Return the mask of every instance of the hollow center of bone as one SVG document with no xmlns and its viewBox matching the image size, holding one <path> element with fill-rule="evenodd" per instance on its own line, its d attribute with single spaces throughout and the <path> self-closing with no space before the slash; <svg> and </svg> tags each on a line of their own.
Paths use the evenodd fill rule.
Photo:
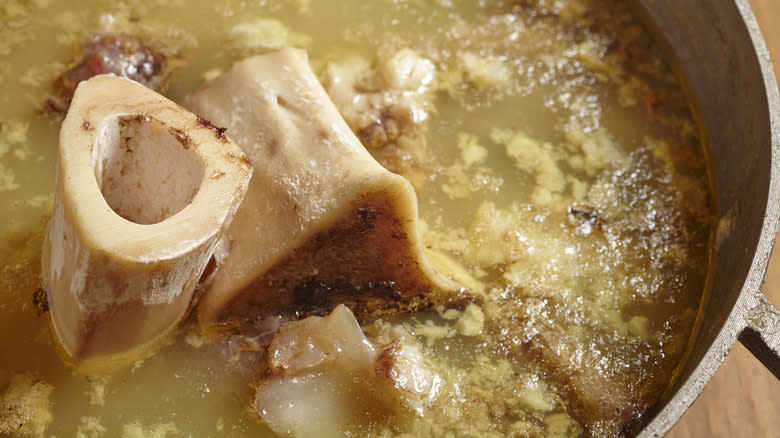
<svg viewBox="0 0 780 438">
<path fill-rule="evenodd" d="M 186 133 L 152 118 L 143 116 L 123 116 L 109 124 L 100 135 L 94 152 L 95 176 L 104 198 L 113 211 L 125 219 L 140 224 L 156 224 L 172 216 L 187 206 L 197 193 L 205 172 L 202 160 L 191 147 L 192 140 Z"/>
</svg>

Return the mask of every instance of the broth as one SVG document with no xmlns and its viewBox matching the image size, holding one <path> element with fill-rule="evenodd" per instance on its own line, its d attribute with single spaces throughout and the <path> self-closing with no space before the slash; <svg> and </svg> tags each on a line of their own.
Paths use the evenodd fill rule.
<svg viewBox="0 0 780 438">
<path fill-rule="evenodd" d="M 645 410 L 660 399 L 686 349 L 705 287 L 714 218 L 706 155 L 678 81 L 643 28 L 621 0 L 520 0 L 512 2 L 427 0 L 248 2 L 237 0 L 221 2 L 165 0 L 92 1 L 7 0 L 0 8 L 0 219 L 4 242 L 0 248 L 0 391 L 8 387 L 50 406 L 51 418 L 34 409 L 15 432 L 0 412 L 0 432 L 38 436 L 273 436 L 250 408 L 253 380 L 262 354 L 248 349 L 238 334 L 211 343 L 200 337 L 194 318 L 163 348 L 129 368 L 105 375 L 76 375 L 58 358 L 45 313 L 32 299 L 40 285 L 40 251 L 44 227 L 51 210 L 59 119 L 37 113 L 55 78 L 76 61 L 85 33 L 109 29 L 149 33 L 180 55 L 166 95 L 176 101 L 241 58 L 291 44 L 308 49 L 311 63 L 327 87 L 335 68 L 360 58 L 372 73 L 401 49 L 411 49 L 437 67 L 432 89 L 418 96 L 428 115 L 418 129 L 428 155 L 402 169 L 416 185 L 425 245 L 453 257 L 486 288 L 482 303 L 458 309 L 441 308 L 362 324 L 369 339 L 380 340 L 397 327 L 421 341 L 427 363 L 442 377 L 440 393 L 423 414 L 388 419 L 374 412 L 342 429 L 343 435 L 414 436 L 608 436 L 633 431 Z M 7 389 L 0 406 L 8 405 L 12 391 Z"/>
</svg>

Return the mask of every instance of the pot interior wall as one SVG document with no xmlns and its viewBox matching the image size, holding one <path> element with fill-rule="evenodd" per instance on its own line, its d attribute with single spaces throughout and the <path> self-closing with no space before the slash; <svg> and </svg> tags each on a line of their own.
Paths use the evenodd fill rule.
<svg viewBox="0 0 780 438">
<path fill-rule="evenodd" d="M 763 274 L 768 260 L 754 260 L 761 236 L 768 202 L 772 161 L 772 135 L 769 105 L 760 63 L 750 33 L 740 12 L 741 0 L 703 3 L 695 0 L 638 0 L 637 4 L 669 49 L 677 64 L 678 70 L 685 78 L 687 90 L 696 108 L 696 115 L 705 131 L 704 137 L 711 155 L 720 220 L 711 267 L 709 296 L 702 309 L 701 324 L 688 359 L 669 392 L 670 397 L 680 391 L 691 391 L 685 385 L 695 372 L 697 367 L 712 347 L 725 353 L 732 345 L 718 345 L 716 338 L 725 325 L 734 323 L 728 319 L 742 291 L 753 293 L 745 280 L 753 273 Z M 656 415 L 671 415 L 660 408 Z M 695 378 L 709 380 L 712 373 Z M 711 371 L 720 365 L 718 360 Z M 691 401 L 698 394 L 691 394 Z"/>
</svg>

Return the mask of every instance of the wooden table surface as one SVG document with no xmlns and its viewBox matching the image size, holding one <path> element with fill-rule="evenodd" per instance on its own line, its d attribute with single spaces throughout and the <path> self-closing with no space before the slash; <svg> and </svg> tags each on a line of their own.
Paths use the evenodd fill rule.
<svg viewBox="0 0 780 438">
<path fill-rule="evenodd" d="M 698 399 L 666 438 L 690 438 L 694 437 L 735 438 L 780 438 L 780 382 L 771 375 L 745 348 L 738 344 L 727 357 L 724 364 Z M 780 69 L 780 0 L 748 0 L 756 15 L 770 51 L 774 63 L 776 76 Z M 780 306 L 780 241 L 776 241 L 775 249 L 766 278 L 765 292 L 773 303 Z"/>
</svg>

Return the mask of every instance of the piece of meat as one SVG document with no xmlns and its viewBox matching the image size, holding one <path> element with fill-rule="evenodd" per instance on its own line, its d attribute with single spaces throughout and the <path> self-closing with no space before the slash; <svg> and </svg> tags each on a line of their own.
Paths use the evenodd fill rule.
<svg viewBox="0 0 780 438">
<path fill-rule="evenodd" d="M 81 59 L 77 64 L 57 78 L 53 84 L 54 91 L 42 104 L 41 111 L 45 113 L 65 113 L 68 108 L 79 83 L 99 74 L 112 74 L 133 80 L 157 91 L 161 91 L 169 78 L 170 72 L 166 56 L 146 43 L 142 37 L 136 35 L 124 33 L 98 33 L 89 36 L 84 44 Z"/>
<path fill-rule="evenodd" d="M 203 86 L 185 100 L 187 106 L 227 129 L 232 138 L 245 150 L 255 169 L 248 194 L 228 232 L 231 244 L 209 288 L 205 290 L 199 306 L 199 320 L 204 330 L 279 314 L 294 314 L 297 318 L 329 312 L 339 304 L 345 304 L 361 317 L 462 301 L 474 297 L 467 293 L 455 269 L 440 273 L 443 264 L 434 269 L 423 250 L 418 225 L 417 200 L 409 181 L 386 170 L 368 153 L 348 127 L 312 71 L 304 50 L 285 49 L 239 62 L 230 71 Z"/>
<path fill-rule="evenodd" d="M 508 312 L 502 316 L 504 320 L 501 326 L 514 327 L 506 332 L 515 334 L 513 340 L 504 340 L 521 354 L 530 354 L 543 365 L 552 381 L 558 382 L 558 388 L 570 407 L 570 413 L 585 429 L 587 437 L 612 437 L 627 436 L 630 428 L 636 425 L 649 406 L 648 400 L 636 392 L 628 374 L 621 374 L 607 356 L 591 343 L 576 338 L 555 326 L 542 316 L 547 305 L 543 300 L 527 299 L 526 304 L 518 313 Z"/>
<path fill-rule="evenodd" d="M 114 366 L 132 362 L 165 339 L 188 314 L 196 286 L 246 192 L 253 171 L 241 149 L 202 119 L 140 84 L 114 76 L 100 75 L 80 84 L 61 128 L 53 214 L 48 226 L 42 252 L 42 275 L 55 339 L 73 367 Z"/>
<path fill-rule="evenodd" d="M 527 345 L 532 352 L 545 364 L 555 380 L 564 383 L 563 389 L 567 397 L 574 402 L 573 415 L 585 425 L 589 436 L 623 436 L 626 431 L 620 429 L 618 425 L 634 426 L 648 407 L 643 400 L 635 398 L 623 383 L 616 379 L 609 379 L 599 373 L 599 356 L 564 333 L 550 326 L 536 325 L 537 334 L 529 338 Z"/>
<path fill-rule="evenodd" d="M 324 77 L 325 88 L 343 117 L 373 157 L 390 171 L 406 177 L 418 189 L 422 187 L 431 166 L 427 145 L 427 121 L 432 99 L 431 84 L 435 77 L 435 67 L 432 62 L 410 49 L 403 49 L 388 58 L 379 60 L 375 65 L 362 57 L 329 62 Z"/>
</svg>

